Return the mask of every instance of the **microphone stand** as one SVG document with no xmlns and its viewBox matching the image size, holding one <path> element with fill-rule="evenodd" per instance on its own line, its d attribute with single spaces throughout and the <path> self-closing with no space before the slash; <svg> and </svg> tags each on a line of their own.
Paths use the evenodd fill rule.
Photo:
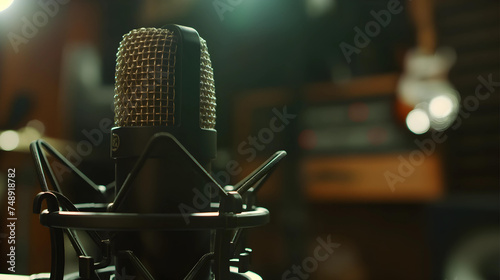
<svg viewBox="0 0 500 280">
<path fill-rule="evenodd" d="M 249 271 L 251 250 L 247 248 L 241 252 L 237 252 L 243 229 L 264 225 L 269 221 L 269 210 L 255 206 L 255 195 L 279 163 L 286 155 L 286 151 L 278 151 L 253 172 L 236 185 L 223 188 L 215 180 L 196 160 L 173 135 L 163 132 L 154 134 L 111 204 L 80 205 L 74 204 L 63 195 L 53 171 L 43 150 L 45 150 L 85 181 L 92 192 L 105 197 L 105 190 L 101 191 L 97 185 L 48 144 L 42 140 L 36 140 L 30 145 L 42 191 L 34 198 L 34 213 L 40 214 L 40 223 L 50 228 L 52 262 L 50 280 L 63 280 L 65 252 L 63 235 L 66 234 L 79 259 L 79 272 L 75 279 L 99 280 L 103 277 L 112 276 L 119 280 L 115 274 L 122 273 L 110 265 L 114 254 L 129 260 L 130 265 L 143 279 L 154 280 L 152 275 L 135 255 L 133 251 L 112 252 L 113 238 L 109 238 L 109 232 L 120 231 L 163 230 L 215 230 L 215 249 L 203 255 L 184 278 L 184 280 L 194 280 L 203 267 L 211 264 L 216 279 L 262 279 L 256 274 Z M 185 214 L 144 214 L 116 212 L 131 187 L 134 180 L 146 160 L 150 157 L 152 152 L 160 146 L 178 150 L 189 163 L 190 170 L 201 176 L 218 190 L 220 199 L 217 212 L 201 212 Z M 100 247 L 102 256 L 97 261 L 86 252 L 74 230 L 84 230 L 95 244 Z M 42 209 L 42 201 L 47 202 L 47 209 Z M 55 190 L 50 190 L 47 180 L 48 179 Z M 191 223 L 184 222 L 187 214 Z"/>
</svg>

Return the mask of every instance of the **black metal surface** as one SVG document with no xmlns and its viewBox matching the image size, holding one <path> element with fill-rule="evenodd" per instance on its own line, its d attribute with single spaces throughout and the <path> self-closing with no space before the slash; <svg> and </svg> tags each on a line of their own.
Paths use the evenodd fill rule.
<svg viewBox="0 0 500 280">
<path fill-rule="evenodd" d="M 185 221 L 186 216 L 179 214 L 152 214 L 120 213 L 85 212 L 69 211 L 58 211 L 50 212 L 46 210 L 40 214 L 40 223 L 45 226 L 55 228 L 65 228 L 85 230 L 120 231 L 163 230 L 190 230 L 213 229 L 221 229 L 225 228 L 230 229 L 256 227 L 266 224 L 269 220 L 269 210 L 260 207 L 255 210 L 235 214 L 229 213 L 209 212 L 201 212 L 188 214 L 190 223 L 188 225 Z"/>
<path fill-rule="evenodd" d="M 113 150 L 111 150 L 111 157 L 117 159 L 115 158 L 137 157 L 142 154 L 146 145 L 155 134 L 163 132 L 172 134 L 177 139 L 187 138 L 186 133 L 179 127 L 174 126 L 168 127 L 158 127 L 152 126 L 150 127 L 116 127 L 112 128 L 113 137 L 118 137 L 119 141 L 119 145 Z M 217 137 L 217 132 L 214 130 L 199 129 L 198 134 L 189 137 L 196 136 L 190 142 L 182 141 L 192 155 L 199 161 L 202 161 L 199 159 L 214 159 L 216 155 Z"/>
<path fill-rule="evenodd" d="M 172 156 L 173 152 L 177 152 L 176 157 L 178 161 L 184 160 L 190 166 L 182 166 L 186 168 L 191 168 L 190 170 L 194 176 L 198 176 L 207 183 L 209 183 L 216 187 L 222 195 L 227 196 L 226 192 L 210 175 L 207 171 L 172 134 L 164 132 L 160 132 L 155 134 L 150 138 L 142 152 L 141 156 L 137 159 L 133 160 L 133 166 L 129 172 L 116 176 L 121 178 L 124 177 L 124 180 L 117 181 L 117 186 L 119 190 L 114 201 L 109 210 L 110 211 L 115 211 L 119 210 L 121 205 L 134 185 L 134 181 L 139 173 L 143 168 L 146 161 L 152 157 L 159 157 L 168 155 Z M 181 201 L 175 201 L 178 203 Z"/>
</svg>

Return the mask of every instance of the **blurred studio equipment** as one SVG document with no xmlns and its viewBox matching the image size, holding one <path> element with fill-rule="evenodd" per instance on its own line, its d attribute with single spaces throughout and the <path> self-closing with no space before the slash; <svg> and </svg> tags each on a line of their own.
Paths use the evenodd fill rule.
<svg viewBox="0 0 500 280">
<path fill-rule="evenodd" d="M 406 53 L 403 65 L 404 69 L 397 86 L 396 111 L 398 117 L 404 120 L 408 129 L 415 134 L 422 134 L 432 129 L 438 131 L 444 131 L 454 122 L 459 110 L 460 98 L 459 94 L 448 79 L 448 74 L 450 69 L 456 61 L 456 54 L 453 49 L 443 47 L 437 48 L 437 38 L 434 20 L 434 5 L 431 1 L 426 0 L 422 1 L 409 3 L 411 13 L 417 36 L 417 46 Z"/>
<path fill-rule="evenodd" d="M 422 134 L 431 129 L 442 131 L 448 128 L 455 120 L 459 110 L 460 96 L 456 90 L 447 79 L 448 72 L 455 60 L 455 54 L 453 50 L 448 48 L 442 48 L 437 50 L 434 54 L 427 54 L 418 49 L 415 49 L 408 52 L 405 59 L 405 70 L 399 81 L 397 90 L 398 94 L 399 110 L 398 114 L 406 115 L 405 120 L 407 126 L 409 130 L 416 134 Z"/>
</svg>

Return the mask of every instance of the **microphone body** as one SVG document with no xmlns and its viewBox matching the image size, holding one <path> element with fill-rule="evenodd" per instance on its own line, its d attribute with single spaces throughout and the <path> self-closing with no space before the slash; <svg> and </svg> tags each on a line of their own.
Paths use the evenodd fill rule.
<svg viewBox="0 0 500 280">
<path fill-rule="evenodd" d="M 133 30 L 124 36 L 117 55 L 115 98 L 115 126 L 112 130 L 112 156 L 116 161 L 115 171 L 117 191 L 123 186 L 150 140 L 158 133 L 164 132 L 169 133 L 183 145 L 202 167 L 209 172 L 216 152 L 215 109 L 215 95 L 212 69 L 205 42 L 194 29 L 170 24 L 162 29 L 144 28 Z M 120 205 L 113 205 L 114 211 L 128 213 L 151 214 L 180 213 L 180 204 L 192 206 L 195 190 L 203 192 L 205 183 L 202 177 L 193 176 L 185 157 L 177 150 L 164 145 L 153 149 L 150 157 L 142 165 Z M 140 275 L 125 252 L 130 251 L 140 260 L 155 279 L 183 279 L 202 256 L 210 251 L 210 230 L 196 231 L 152 231 L 145 230 L 134 232 L 116 232 L 114 248 L 116 259 L 116 270 L 117 274 Z M 209 279 L 210 274 L 209 268 L 205 268 L 200 279 Z M 205 208 L 196 210 L 202 212 L 211 210 L 209 203 Z"/>
</svg>

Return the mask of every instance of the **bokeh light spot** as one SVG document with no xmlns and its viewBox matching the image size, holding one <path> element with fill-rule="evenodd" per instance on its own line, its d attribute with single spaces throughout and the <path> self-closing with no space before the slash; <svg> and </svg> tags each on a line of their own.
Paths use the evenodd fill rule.
<svg viewBox="0 0 500 280">
<path fill-rule="evenodd" d="M 9 8 L 13 2 L 15 0 L 0 0 L 0 12 L 1 12 Z"/>
<path fill-rule="evenodd" d="M 409 130 L 416 134 L 422 134 L 428 131 L 430 127 L 430 120 L 426 112 L 421 109 L 414 109 L 407 115 L 406 119 L 406 123 Z"/>
<path fill-rule="evenodd" d="M 3 132 L 0 134 L 0 149 L 7 151 L 9 151 L 13 150 L 18 146 L 19 142 L 19 137 L 18 133 L 12 130 L 8 130 Z"/>
<path fill-rule="evenodd" d="M 442 95 L 434 98 L 430 101 L 429 106 L 429 111 L 431 115 L 432 116 L 436 118 L 444 118 L 448 117 L 451 113 L 453 109 L 453 103 L 451 99 L 447 96 Z"/>
</svg>

